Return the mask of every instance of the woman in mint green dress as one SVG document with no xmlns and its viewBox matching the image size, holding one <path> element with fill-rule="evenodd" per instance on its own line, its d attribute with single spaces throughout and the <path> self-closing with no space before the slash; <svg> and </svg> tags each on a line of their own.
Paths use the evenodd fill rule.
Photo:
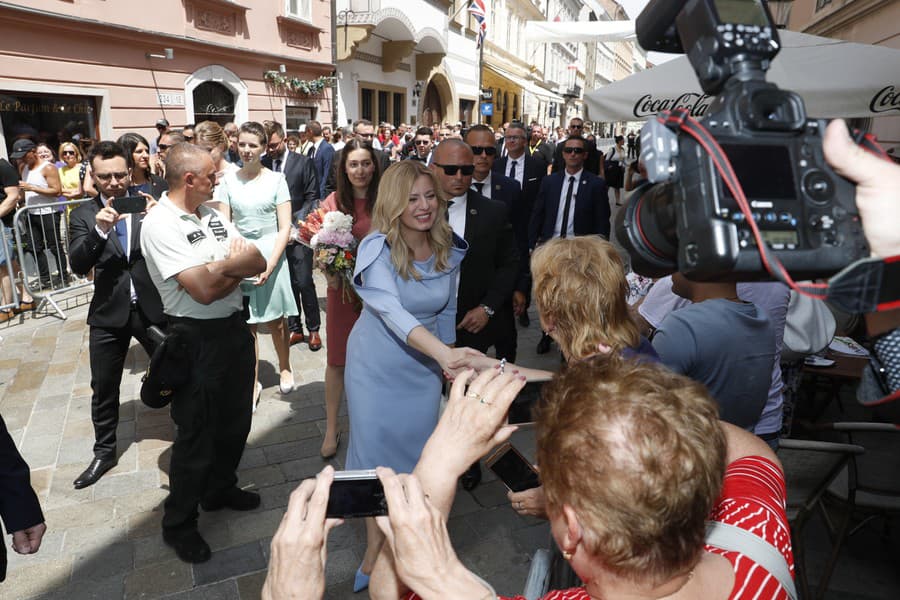
<svg viewBox="0 0 900 600">
<path fill-rule="evenodd" d="M 249 303 L 250 318 L 248 322 L 255 337 L 258 323 L 266 323 L 278 357 L 280 376 L 280 390 L 284 395 L 294 389 L 294 381 L 289 358 L 289 332 L 285 324 L 285 317 L 298 314 L 284 253 L 290 235 L 291 219 L 291 207 L 289 190 L 283 174 L 274 172 L 262 166 L 260 158 L 266 147 L 267 138 L 263 126 L 255 122 L 246 122 L 239 129 L 238 150 L 244 165 L 239 170 L 227 172 L 217 186 L 215 196 L 224 215 L 232 220 L 241 234 L 258 247 L 267 260 L 267 268 L 256 281 L 245 281 L 241 285 Z M 258 401 L 261 384 L 257 382 L 254 397 L 254 410 Z M 257 374 L 258 370 L 258 344 L 257 340 Z"/>
</svg>

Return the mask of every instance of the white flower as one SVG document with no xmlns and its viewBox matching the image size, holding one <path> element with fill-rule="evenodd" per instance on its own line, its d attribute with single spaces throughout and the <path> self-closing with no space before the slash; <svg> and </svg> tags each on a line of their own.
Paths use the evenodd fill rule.
<svg viewBox="0 0 900 600">
<path fill-rule="evenodd" d="M 347 232 L 351 231 L 353 223 L 353 217 L 338 211 L 333 211 L 326 213 L 323 222 L 322 229 L 326 231 L 342 232 Z"/>
</svg>

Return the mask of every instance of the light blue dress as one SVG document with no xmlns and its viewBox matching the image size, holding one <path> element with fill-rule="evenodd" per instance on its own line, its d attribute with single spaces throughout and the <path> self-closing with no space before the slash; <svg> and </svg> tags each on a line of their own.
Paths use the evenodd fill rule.
<svg viewBox="0 0 900 600">
<path fill-rule="evenodd" d="M 465 241 L 455 235 L 447 272 L 434 271 L 434 257 L 414 264 L 422 279 L 403 280 L 393 267 L 384 234 L 375 231 L 365 238 L 359 247 L 353 283 L 365 306 L 348 339 L 345 380 L 350 426 L 350 441 L 346 463 L 346 469 L 372 469 L 379 465 L 391 467 L 397 472 L 410 473 L 417 462 L 425 443 L 437 424 L 442 380 L 441 368 L 436 361 L 412 348 L 406 342 L 409 332 L 421 324 L 447 345 L 456 340 L 456 310 L 455 281 L 467 247 Z"/>
<path fill-rule="evenodd" d="M 271 256 L 278 231 L 276 206 L 290 201 L 290 193 L 283 174 L 264 169 L 257 178 L 245 182 L 240 180 L 235 169 L 227 172 L 216 187 L 214 200 L 230 206 L 232 220 L 242 236 L 253 243 L 267 260 Z M 243 294 L 249 298 L 250 317 L 248 323 L 262 323 L 272 321 L 285 316 L 299 315 L 292 291 L 289 270 L 283 253 L 275 269 L 263 286 L 256 286 L 248 282 L 241 283 Z"/>
</svg>

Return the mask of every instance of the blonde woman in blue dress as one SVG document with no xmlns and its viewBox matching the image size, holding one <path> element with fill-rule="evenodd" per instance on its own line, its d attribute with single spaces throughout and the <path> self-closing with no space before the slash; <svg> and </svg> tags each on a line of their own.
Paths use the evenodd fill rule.
<svg viewBox="0 0 900 600">
<path fill-rule="evenodd" d="M 285 323 L 285 317 L 298 314 L 284 255 L 290 234 L 291 218 L 290 194 L 283 174 L 274 172 L 262 166 L 260 159 L 266 147 L 267 138 L 263 126 L 255 122 L 247 122 L 240 126 L 238 137 L 238 150 L 244 166 L 238 170 L 225 173 L 216 189 L 215 200 L 219 202 L 223 214 L 232 220 L 241 234 L 257 246 L 267 261 L 267 267 L 257 280 L 241 283 L 249 305 L 251 330 L 256 338 L 258 324 L 265 323 L 272 338 L 279 363 L 281 393 L 286 394 L 294 389 L 294 381 L 289 358 L 289 333 Z M 262 386 L 257 380 L 253 401 L 255 409 Z M 257 370 L 258 374 L 258 342 L 257 338 Z"/>
</svg>

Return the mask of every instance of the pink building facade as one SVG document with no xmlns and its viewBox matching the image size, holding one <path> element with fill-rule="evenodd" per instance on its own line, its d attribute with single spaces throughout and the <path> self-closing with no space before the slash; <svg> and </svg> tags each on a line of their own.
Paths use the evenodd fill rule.
<svg viewBox="0 0 900 600">
<path fill-rule="evenodd" d="M 16 138 L 27 137 L 55 145 L 70 138 L 114 139 L 126 131 L 137 131 L 149 139 L 156 138 L 155 122 L 163 117 L 175 128 L 209 119 L 219 122 L 276 119 L 292 131 L 312 118 L 328 124 L 332 121 L 333 80 L 332 37 L 330 2 L 319 0 L 157 0 L 145 3 L 128 0 L 16 0 L 0 4 L 0 156 L 7 156 Z"/>
</svg>

